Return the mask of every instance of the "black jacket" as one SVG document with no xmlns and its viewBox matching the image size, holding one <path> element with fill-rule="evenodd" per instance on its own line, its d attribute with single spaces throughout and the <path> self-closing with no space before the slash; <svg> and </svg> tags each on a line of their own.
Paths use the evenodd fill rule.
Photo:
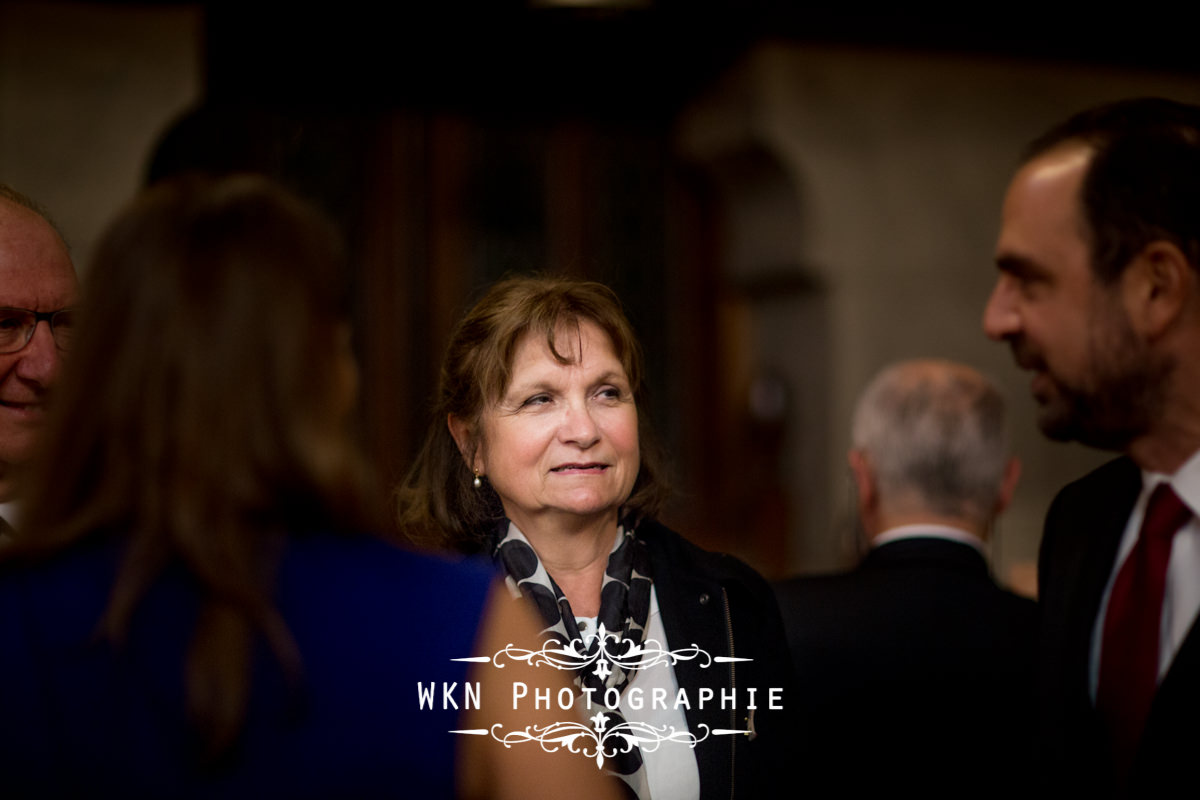
<svg viewBox="0 0 1200 800">
<path fill-rule="evenodd" d="M 1048 794 L 1062 789 L 1094 798 L 1113 796 L 1156 797 L 1187 791 L 1200 741 L 1200 628 L 1193 624 L 1157 689 L 1126 787 L 1118 787 L 1113 779 L 1104 730 L 1089 695 L 1088 674 L 1092 632 L 1104 590 L 1113 568 L 1119 543 L 1141 489 L 1141 470 L 1128 458 L 1118 458 L 1061 490 L 1048 512 L 1039 561 L 1039 590 L 1043 607 L 1042 655 L 1042 739 Z"/>
<path fill-rule="evenodd" d="M 787 767 L 794 761 L 790 707 L 792 674 L 779 611 L 771 587 L 753 569 L 732 556 L 702 550 L 660 524 L 646 520 L 637 529 L 649 550 L 658 602 L 670 650 L 696 645 L 714 657 L 750 659 L 702 666 L 702 659 L 682 660 L 674 666 L 677 682 L 687 693 L 692 708 L 684 710 L 691 732 L 699 738 L 707 725 L 710 733 L 695 747 L 702 799 L 775 797 L 771 781 L 790 779 L 796 774 Z M 700 689 L 713 689 L 714 698 L 699 709 Z M 749 735 L 713 735 L 718 730 L 753 730 Z M 721 707 L 721 693 L 732 690 L 734 702 Z M 770 709 L 772 688 L 781 709 Z M 753 701 L 748 690 L 754 687 Z"/>
<path fill-rule="evenodd" d="M 802 751 L 810 758 L 807 784 L 815 797 L 913 794 L 925 797 L 1007 797 L 1026 792 L 1036 718 L 1037 605 L 994 584 L 983 556 L 968 544 L 932 537 L 896 540 L 873 549 L 857 569 L 844 574 L 793 579 L 777 586 L 797 673 L 798 693 L 794 704 L 801 718 Z"/>
</svg>

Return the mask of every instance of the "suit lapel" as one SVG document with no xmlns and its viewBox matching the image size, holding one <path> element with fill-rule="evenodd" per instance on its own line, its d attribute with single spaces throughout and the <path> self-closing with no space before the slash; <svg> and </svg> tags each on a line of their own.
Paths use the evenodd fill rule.
<svg viewBox="0 0 1200 800">
<path fill-rule="evenodd" d="M 1172 733 L 1183 727 L 1195 730 L 1197 725 L 1197 716 L 1200 712 L 1200 684 L 1195 677 L 1200 674 L 1200 631 L 1194 619 L 1186 636 L 1175 655 L 1155 694 L 1146 726 L 1147 736 L 1160 734 L 1165 732 Z"/>
<path fill-rule="evenodd" d="M 1090 694 L 1090 670 L 1092 635 L 1104 589 L 1110 576 L 1121 536 L 1140 489 L 1140 471 L 1129 459 L 1118 459 L 1064 490 L 1056 500 L 1048 516 L 1039 570 L 1051 569 L 1055 580 L 1045 585 L 1041 601 L 1045 622 L 1042 647 L 1049 663 L 1057 663 L 1051 683 L 1063 704 L 1061 708 L 1073 721 L 1067 728 L 1083 727 L 1089 737 L 1099 735 L 1099 723 Z"/>
<path fill-rule="evenodd" d="M 1196 677 L 1200 672 L 1200 633 L 1194 620 L 1185 639 L 1181 644 L 1160 684 L 1155 696 L 1154 704 L 1156 708 L 1160 703 L 1159 698 L 1170 697 L 1184 685 L 1191 684 L 1191 691 L 1195 691 Z M 1164 704 L 1170 706 L 1170 702 Z"/>
<path fill-rule="evenodd" d="M 1078 654 L 1086 676 L 1091 654 L 1092 635 L 1105 589 L 1111 576 L 1122 536 L 1141 488 L 1140 472 L 1130 460 L 1128 467 L 1115 473 L 1111 486 L 1098 486 L 1099 491 L 1090 497 L 1079 528 L 1080 536 L 1093 539 L 1092 547 L 1084 547 L 1077 595 L 1079 599 Z"/>
</svg>

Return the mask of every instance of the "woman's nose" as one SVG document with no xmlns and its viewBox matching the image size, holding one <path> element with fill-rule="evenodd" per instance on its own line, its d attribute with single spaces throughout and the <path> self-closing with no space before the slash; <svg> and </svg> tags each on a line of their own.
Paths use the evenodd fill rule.
<svg viewBox="0 0 1200 800">
<path fill-rule="evenodd" d="M 588 405 L 584 403 L 572 403 L 567 407 L 560 433 L 564 440 L 585 448 L 595 444 L 599 437 L 598 428 Z"/>
</svg>

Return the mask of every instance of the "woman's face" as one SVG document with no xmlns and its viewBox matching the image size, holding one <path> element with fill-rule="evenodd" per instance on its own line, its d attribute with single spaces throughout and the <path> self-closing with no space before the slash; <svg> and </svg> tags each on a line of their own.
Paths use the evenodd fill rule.
<svg viewBox="0 0 1200 800">
<path fill-rule="evenodd" d="M 480 439 L 473 467 L 488 479 L 502 501 L 507 516 L 524 532 L 611 518 L 615 526 L 618 508 L 629 497 L 639 470 L 638 416 L 628 377 L 607 336 L 595 323 L 580 321 L 577 337 L 572 326 L 562 326 L 556 334 L 557 349 L 573 363 L 563 365 L 555 359 L 542 335 L 527 335 L 517 346 L 510 384 L 497 402 L 483 412 Z"/>
</svg>

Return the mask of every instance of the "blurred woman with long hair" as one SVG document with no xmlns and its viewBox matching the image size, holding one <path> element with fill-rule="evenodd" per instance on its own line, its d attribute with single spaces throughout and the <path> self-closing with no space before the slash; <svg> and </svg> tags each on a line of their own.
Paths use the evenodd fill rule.
<svg viewBox="0 0 1200 800">
<path fill-rule="evenodd" d="M 561 790 L 605 793 L 593 766 L 579 758 L 552 758 L 535 746 L 507 750 L 486 738 L 452 734 L 453 730 L 538 721 L 516 716 L 498 679 L 521 676 L 453 661 L 534 637 L 533 622 L 495 587 L 491 569 L 403 551 L 375 536 L 358 456 L 345 429 L 357 392 L 337 238 L 320 214 L 263 179 L 242 177 L 222 180 L 178 179 L 149 190 L 118 218 L 101 243 L 88 278 L 83 315 L 44 444 L 44 457 L 28 485 L 22 535 L 0 557 L 0 773 L 6 794 L 157 796 L 553 796 Z M 462 713 L 442 701 L 442 687 L 480 681 L 481 706 Z M 437 686 L 436 708 L 422 708 L 413 684 Z M 432 595 L 449 598 L 432 617 L 423 608 Z"/>
</svg>

